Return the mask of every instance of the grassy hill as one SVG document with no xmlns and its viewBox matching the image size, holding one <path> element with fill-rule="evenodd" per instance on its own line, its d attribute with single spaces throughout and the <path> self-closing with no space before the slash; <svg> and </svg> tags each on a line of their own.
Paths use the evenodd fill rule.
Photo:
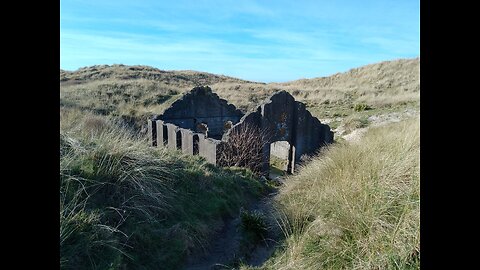
<svg viewBox="0 0 480 270">
<path fill-rule="evenodd" d="M 137 65 L 135 66 L 130 66 L 118 64 L 116 65 L 96 65 L 94 66 L 81 68 L 75 71 L 70 71 L 60 70 L 60 82 L 64 84 L 76 84 L 83 83 L 94 80 L 112 79 L 125 80 L 144 79 L 146 80 L 161 81 L 168 85 L 173 85 L 179 87 L 192 87 L 199 84 L 201 85 L 210 84 L 221 82 L 232 82 L 237 83 L 248 82 L 243 80 L 230 77 L 202 72 L 192 71 L 163 71 L 153 67 Z"/>
<path fill-rule="evenodd" d="M 287 90 L 298 100 L 305 102 L 312 113 L 334 128 L 336 143 L 314 157 L 296 174 L 286 179 L 274 201 L 278 223 L 284 233 L 282 245 L 260 269 L 419 269 L 419 90 L 419 58 L 376 63 L 327 77 L 266 84 L 195 71 L 164 71 L 147 66 L 103 65 L 83 68 L 76 71 L 60 71 L 60 252 L 62 269 L 181 269 L 187 256 L 197 253 L 208 245 L 217 231 L 223 228 L 225 219 L 237 215 L 241 208 L 262 197 L 270 188 L 248 170 L 235 168 L 220 168 L 210 165 L 201 157 L 184 155 L 179 151 L 149 147 L 144 131 L 147 117 L 161 113 L 185 92 L 197 85 L 208 85 L 221 96 L 244 111 L 254 108 L 263 98 L 280 89 Z M 354 141 L 341 140 L 361 130 L 365 132 Z"/>
<path fill-rule="evenodd" d="M 274 92 L 280 90 L 287 90 L 298 100 L 305 102 L 312 114 L 324 122 L 330 123 L 333 128 L 344 125 L 359 127 L 366 124 L 369 116 L 415 108 L 419 106 L 419 58 L 383 62 L 353 69 L 347 72 L 325 77 L 299 80 L 283 83 L 266 83 L 252 82 L 225 76 L 193 71 L 165 71 L 145 66 L 105 65 L 86 67 L 72 72 L 60 70 L 60 105 L 64 107 L 92 110 L 97 113 L 119 117 L 130 123 L 145 124 L 147 118 L 154 114 L 160 114 L 185 92 L 197 85 L 208 85 L 219 95 L 245 112 L 256 107 L 259 102 Z"/>
<path fill-rule="evenodd" d="M 403 102 L 409 102 L 418 100 L 419 89 L 419 58 L 414 59 L 403 59 L 378 63 L 352 69 L 344 73 L 340 73 L 327 77 L 308 79 L 303 79 L 290 82 L 272 85 L 292 90 L 303 91 L 303 93 L 299 93 L 299 97 L 305 100 L 317 101 L 324 102 L 328 100 L 331 103 L 350 101 L 356 103 L 364 102 L 372 106 L 386 106 Z"/>
<path fill-rule="evenodd" d="M 73 72 L 60 70 L 60 107 L 92 111 L 98 114 L 109 115 L 123 119 L 128 123 L 133 124 L 137 123 L 138 128 L 140 121 L 144 124 L 147 118 L 153 114 L 160 113 L 184 93 L 197 85 L 213 84 L 219 82 L 249 83 L 239 79 L 199 72 L 187 71 L 163 71 L 155 68 L 143 66 L 107 65 L 100 65 L 80 69 Z"/>
</svg>

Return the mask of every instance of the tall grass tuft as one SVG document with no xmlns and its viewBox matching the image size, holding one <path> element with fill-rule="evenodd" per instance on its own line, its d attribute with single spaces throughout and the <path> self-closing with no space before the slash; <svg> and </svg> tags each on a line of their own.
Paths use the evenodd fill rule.
<svg viewBox="0 0 480 270">
<path fill-rule="evenodd" d="M 280 214 L 278 221 L 284 232 L 286 239 L 284 247 L 262 267 L 266 269 L 420 269 L 420 246 L 419 141 L 419 123 L 418 118 L 368 131 L 359 143 L 338 145 L 333 146 L 323 152 L 309 164 L 301 169 L 299 174 L 288 179 L 277 200 L 277 208 Z"/>
<path fill-rule="evenodd" d="M 235 214 L 247 199 L 259 195 L 262 187 L 247 170 L 232 170 L 216 168 L 197 156 L 186 156 L 177 151 L 172 151 L 162 147 L 157 148 L 149 147 L 146 137 L 138 135 L 112 118 L 64 108 L 61 112 L 60 150 L 60 262 L 62 269 L 157 269 L 160 265 L 168 269 L 178 269 L 188 254 L 207 245 L 210 237 L 217 228 L 213 225 L 224 216 Z"/>
</svg>

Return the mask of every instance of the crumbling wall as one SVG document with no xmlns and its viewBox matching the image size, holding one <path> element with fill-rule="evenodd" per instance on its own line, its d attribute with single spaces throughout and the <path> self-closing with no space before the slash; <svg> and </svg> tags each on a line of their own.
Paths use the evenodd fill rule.
<svg viewBox="0 0 480 270">
<path fill-rule="evenodd" d="M 167 142 L 167 146 L 172 149 L 177 149 L 177 131 L 180 129 L 176 125 L 169 123 L 166 124 L 167 128 L 167 138 L 168 138 Z"/>
<path fill-rule="evenodd" d="M 156 127 L 156 133 L 152 135 L 158 145 L 166 145 L 168 141 L 168 130 L 166 125 L 163 121 L 159 120 L 155 121 L 149 121 L 149 123 L 154 123 L 154 124 Z"/>
<path fill-rule="evenodd" d="M 328 125 L 323 124 L 307 110 L 305 104 L 297 101 L 287 91 L 280 91 L 272 95 L 255 110 L 243 116 L 233 105 L 228 105 L 226 101 L 222 100 L 207 87 L 197 87 L 192 90 L 190 94 L 185 95 L 183 99 L 175 103 L 162 115 L 149 121 L 148 125 L 150 142 L 152 146 L 163 145 L 173 149 L 178 149 L 187 154 L 197 154 L 203 157 L 209 162 L 216 165 L 222 150 L 223 144 L 228 143 L 230 134 L 236 130 L 240 130 L 245 125 L 250 125 L 266 133 L 268 138 L 263 150 L 262 170 L 266 174 L 269 170 L 269 163 L 271 151 L 271 142 L 285 141 L 289 143 L 287 171 L 292 173 L 296 165 L 300 164 L 302 155 L 309 155 L 314 154 L 323 146 L 333 142 L 333 133 Z M 208 138 L 205 134 L 197 132 L 193 123 L 202 120 L 208 121 L 209 133 Z M 231 121 L 235 124 L 223 134 L 226 121 Z M 223 137 L 221 141 L 209 135 L 214 133 L 217 138 Z"/>
<path fill-rule="evenodd" d="M 221 149 L 222 141 L 210 138 L 200 138 L 199 143 L 199 155 L 203 157 L 210 163 L 217 165 L 218 160 Z"/>
<path fill-rule="evenodd" d="M 153 146 L 162 146 L 167 147 L 173 150 L 179 150 L 186 154 L 195 155 L 199 155 L 205 158 L 210 163 L 216 165 L 219 157 L 223 141 L 210 138 L 206 138 L 204 134 L 198 133 L 182 128 L 170 123 L 165 123 L 161 120 L 149 120 L 148 122 L 150 133 L 151 135 L 155 129 L 156 134 L 148 137 L 151 138 L 150 143 Z M 153 144 L 153 138 L 157 138 L 154 140 L 158 144 Z"/>
<path fill-rule="evenodd" d="M 173 124 L 181 128 L 187 129 L 200 133 L 199 126 L 200 124 L 205 123 L 208 127 L 208 132 L 207 136 L 213 138 L 220 139 L 224 132 L 225 125 L 229 120 L 234 124 L 238 122 L 243 115 L 243 113 L 232 104 L 228 104 L 226 100 L 222 99 L 208 87 L 195 87 L 181 98 L 174 102 L 164 113 L 152 120 L 163 120 L 163 122 Z"/>
<path fill-rule="evenodd" d="M 272 95 L 262 104 L 258 106 L 256 110 L 243 116 L 239 123 L 235 124 L 231 129 L 224 134 L 223 140 L 228 142 L 230 133 L 237 129 L 241 129 L 243 125 L 250 125 L 258 128 L 269 135 L 263 151 L 263 162 L 262 167 L 265 174 L 269 169 L 270 152 L 271 143 L 278 141 L 287 141 L 290 145 L 288 157 L 288 171 L 293 173 L 295 165 L 301 163 L 301 156 L 305 154 L 309 155 L 313 154 L 317 151 L 324 145 L 333 142 L 333 133 L 328 125 L 323 124 L 316 118 L 312 116 L 310 112 L 306 110 L 305 104 L 297 101 L 286 91 L 279 91 Z"/>
<path fill-rule="evenodd" d="M 182 144 L 181 149 L 183 153 L 193 155 L 193 137 L 194 133 L 190 130 L 180 128 Z"/>
</svg>

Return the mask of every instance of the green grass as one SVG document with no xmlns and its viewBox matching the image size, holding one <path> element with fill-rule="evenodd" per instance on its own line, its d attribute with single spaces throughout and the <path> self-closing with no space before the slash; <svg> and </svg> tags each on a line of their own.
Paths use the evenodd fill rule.
<svg viewBox="0 0 480 270">
<path fill-rule="evenodd" d="M 262 84 L 192 72 L 164 72 L 146 67 L 115 66 L 90 68 L 73 73 L 61 72 L 60 106 L 61 110 L 60 151 L 60 226 L 61 269 L 158 269 L 160 264 L 164 269 L 178 269 L 188 254 L 207 245 L 220 218 L 238 213 L 238 209 L 266 190 L 266 185 L 276 186 L 274 182 L 259 183 L 249 171 L 237 168 L 218 168 L 207 163 L 202 158 L 160 148 L 149 148 L 146 138 L 138 135 L 151 115 L 161 113 L 185 92 L 197 84 L 208 85 L 222 97 L 244 110 L 255 108 L 264 98 L 279 89 L 286 89 L 299 101 L 305 102 L 309 111 L 321 120 L 330 119 L 330 128 L 343 126 L 350 130 L 369 126 L 369 116 L 419 108 L 419 91 L 417 61 L 396 61 L 381 68 L 378 64 L 330 77 L 279 84 Z M 279 197 L 277 208 L 282 215 L 279 221 L 286 235 L 285 245 L 264 265 L 266 269 L 419 269 L 418 121 L 372 130 L 358 145 L 348 145 L 338 137 L 336 144 L 288 180 Z"/>
<path fill-rule="evenodd" d="M 343 101 L 336 104 L 322 104 L 312 103 L 308 104 L 307 108 L 312 114 L 314 116 L 320 119 L 338 119 L 337 121 L 333 121 L 328 125 L 333 129 L 339 126 L 346 119 L 350 117 L 367 117 L 374 115 L 379 115 L 394 112 L 400 112 L 406 109 L 418 109 L 419 105 L 419 101 L 406 102 L 402 102 L 397 104 L 385 106 L 377 107 L 372 106 L 367 110 L 355 110 L 355 106 L 352 102 L 348 101 Z"/>
<path fill-rule="evenodd" d="M 267 238 L 268 232 L 270 228 L 267 222 L 267 218 L 264 213 L 257 210 L 250 211 L 241 209 L 240 216 L 240 224 L 239 228 L 241 233 L 240 246 L 237 259 L 233 261 L 230 265 L 231 268 L 237 269 L 239 265 L 245 264 L 246 261 L 251 258 L 252 253 L 256 246 L 260 244 Z"/>
<path fill-rule="evenodd" d="M 362 111 L 369 110 L 372 108 L 370 106 L 364 103 L 358 103 L 354 105 L 354 111 L 358 112 Z"/>
<path fill-rule="evenodd" d="M 298 174 L 288 178 L 276 201 L 279 222 L 285 235 L 284 245 L 259 269 L 420 269 L 420 231 L 419 120 L 417 118 L 369 130 L 358 144 L 337 143 L 324 151 L 309 164 L 302 168 Z"/>
<path fill-rule="evenodd" d="M 138 135 L 111 118 L 78 111 L 62 109 L 61 113 L 60 148 L 60 252 L 62 269 L 146 269 L 156 269 L 160 266 L 166 269 L 179 269 L 185 258 L 189 253 L 206 245 L 214 230 L 218 220 L 224 217 L 233 215 L 250 200 L 261 195 L 265 187 L 257 181 L 251 172 L 237 168 L 217 168 L 198 156 L 189 156 L 162 148 L 149 147 L 146 138 Z"/>
<path fill-rule="evenodd" d="M 133 125 L 138 128 L 152 115 L 161 113 L 180 97 L 186 89 L 176 86 L 169 85 L 158 81 L 142 79 L 131 79 L 109 78 L 101 80 L 86 81 L 79 84 L 68 85 L 61 85 L 60 92 L 60 103 L 61 107 L 88 111 L 93 111 L 94 113 L 118 118 L 131 119 L 129 122 Z"/>
<path fill-rule="evenodd" d="M 252 211 L 244 210 L 240 212 L 241 224 L 241 228 L 246 232 L 251 234 L 257 241 L 263 239 L 266 235 L 268 231 L 268 227 L 264 216 L 261 212 L 257 211 Z"/>
<path fill-rule="evenodd" d="M 286 166 L 288 162 L 288 160 L 282 159 L 272 155 L 270 157 L 270 173 L 276 175 L 281 176 L 286 174 L 286 172 L 284 169 Z"/>
</svg>

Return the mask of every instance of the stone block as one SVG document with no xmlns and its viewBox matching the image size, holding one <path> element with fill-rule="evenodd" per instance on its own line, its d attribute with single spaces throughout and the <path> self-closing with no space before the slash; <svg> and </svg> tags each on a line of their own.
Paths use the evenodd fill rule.
<svg viewBox="0 0 480 270">
<path fill-rule="evenodd" d="M 168 140 L 167 144 L 168 148 L 175 149 L 177 149 L 177 131 L 178 127 L 172 124 L 168 123 L 166 124 L 167 128 Z"/>
</svg>

